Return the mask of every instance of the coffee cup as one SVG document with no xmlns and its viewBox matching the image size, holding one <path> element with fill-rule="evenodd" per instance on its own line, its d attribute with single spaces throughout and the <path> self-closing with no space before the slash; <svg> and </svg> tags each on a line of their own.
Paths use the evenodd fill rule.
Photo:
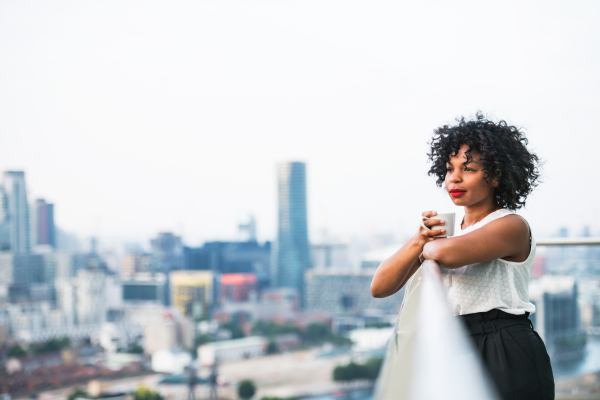
<svg viewBox="0 0 600 400">
<path fill-rule="evenodd" d="M 455 223 L 455 213 L 442 213 L 431 217 L 422 216 L 421 226 L 427 230 L 433 230 L 444 229 L 447 231 L 442 234 L 433 237 L 439 238 L 446 237 L 450 237 L 454 235 Z M 437 219 L 445 221 L 445 225 L 436 225 L 429 227 L 424 224 L 424 221 L 428 219 Z"/>
</svg>

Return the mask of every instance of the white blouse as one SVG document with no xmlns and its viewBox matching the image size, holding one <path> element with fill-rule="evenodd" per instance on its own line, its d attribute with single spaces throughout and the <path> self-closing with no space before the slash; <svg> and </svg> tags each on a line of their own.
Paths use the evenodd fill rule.
<svg viewBox="0 0 600 400">
<path fill-rule="evenodd" d="M 449 300 L 455 315 L 462 315 L 498 309 L 511 314 L 521 315 L 527 312 L 531 313 L 535 312 L 535 306 L 529 300 L 529 274 L 536 251 L 536 245 L 532 234 L 529 257 L 524 262 L 512 262 L 499 259 L 467 265 L 456 269 L 450 269 L 440 268 L 443 283 L 447 290 Z M 496 219 L 512 214 L 509 210 L 501 209 L 487 215 L 484 219 L 463 230 L 458 218 L 454 236 L 460 236 L 471 232 Z"/>
</svg>

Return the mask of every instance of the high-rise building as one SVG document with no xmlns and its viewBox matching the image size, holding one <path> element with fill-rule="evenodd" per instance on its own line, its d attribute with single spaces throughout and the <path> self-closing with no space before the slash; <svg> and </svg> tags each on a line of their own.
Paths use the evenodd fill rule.
<svg viewBox="0 0 600 400">
<path fill-rule="evenodd" d="M 14 253 L 21 254 L 29 253 L 30 247 L 30 241 L 29 208 L 27 200 L 25 180 L 25 176 L 23 171 L 5 171 L 3 175 L 3 182 L 0 197 L 2 197 L 2 220 L 0 224 L 5 226 L 0 231 L 5 231 L 8 237 L 3 239 L 7 242 L 2 244 L 2 250 L 9 250 Z"/>
<path fill-rule="evenodd" d="M 221 273 L 257 273 L 261 282 L 263 275 L 269 275 L 269 270 L 271 254 L 271 242 L 266 242 L 262 244 L 255 241 L 250 241 L 246 242 L 207 242 L 201 247 L 184 247 L 183 251 L 184 257 L 184 270 L 209 270 L 216 274 Z"/>
<path fill-rule="evenodd" d="M 303 299 L 304 283 L 304 272 L 311 267 L 311 260 L 307 222 L 306 169 L 306 164 L 299 162 L 286 162 L 278 164 L 277 170 L 278 178 L 278 223 L 277 240 L 275 244 L 271 269 L 271 286 L 276 287 L 288 287 L 295 288 Z"/>
<path fill-rule="evenodd" d="M 17 254 L 5 252 L 0 255 L 0 290 L 5 292 L 9 302 L 13 303 L 26 302 L 31 300 L 30 295 L 31 285 L 39 283 L 46 283 L 44 269 L 44 260 L 41 255 L 21 254 Z"/>
<path fill-rule="evenodd" d="M 349 267 L 348 245 L 343 243 L 337 243 L 325 242 L 327 243 L 311 244 L 312 267 L 316 269 L 323 269 L 335 267 L 336 268 L 342 268 Z"/>
<path fill-rule="evenodd" d="M 529 288 L 529 300 L 536 305 L 536 312 L 529 317 L 534 325 L 536 330 L 544 341 L 551 359 L 558 361 L 570 361 L 581 359 L 585 353 L 586 335 L 582 329 L 578 299 L 578 285 L 574 276 L 545 275 L 540 278 L 530 281 Z"/>
<path fill-rule="evenodd" d="M 139 273 L 148 272 L 152 271 L 151 265 L 152 261 L 151 255 L 139 252 L 134 253 L 128 253 L 122 256 L 121 261 L 121 265 L 120 272 L 122 276 L 130 276 Z"/>
<path fill-rule="evenodd" d="M 183 268 L 183 248 L 181 238 L 170 232 L 160 232 L 157 238 L 151 240 L 151 243 L 153 263 L 152 268 L 158 272 L 162 272 L 167 273 L 172 270 L 179 270 Z"/>
<path fill-rule="evenodd" d="M 122 296 L 124 302 L 129 303 L 148 303 L 165 304 L 165 298 L 166 276 L 161 273 L 138 273 L 128 277 L 122 281 Z"/>
<path fill-rule="evenodd" d="M 310 311 L 325 311 L 337 314 L 356 314 L 366 310 L 381 310 L 390 314 L 396 313 L 401 305 L 404 289 L 392 296 L 383 299 L 373 298 L 370 292 L 370 287 L 375 269 L 363 269 L 356 271 L 352 271 L 345 268 L 338 269 L 334 268 L 327 269 L 314 269 L 307 272 L 306 277 L 305 299 L 306 309 Z"/>
<path fill-rule="evenodd" d="M 44 199 L 37 199 L 33 207 L 33 217 L 32 215 L 33 223 L 33 244 L 37 246 L 44 245 L 56 248 L 56 237 L 54 221 L 54 205 L 45 201 Z"/>
<path fill-rule="evenodd" d="M 258 284 L 256 274 L 245 274 L 235 273 L 233 274 L 222 274 L 220 277 L 219 298 L 220 302 L 245 302 L 251 300 L 256 300 L 258 289 Z"/>
<path fill-rule="evenodd" d="M 171 300 L 171 305 L 178 309 L 182 315 L 192 318 L 201 317 L 205 317 L 209 315 L 209 309 L 213 303 L 214 299 L 214 276 L 212 272 L 208 271 L 172 271 L 169 275 Z"/>
<path fill-rule="evenodd" d="M 10 250 L 10 221 L 8 211 L 8 199 L 3 186 L 0 182 L 0 251 L 6 251 Z"/>
</svg>

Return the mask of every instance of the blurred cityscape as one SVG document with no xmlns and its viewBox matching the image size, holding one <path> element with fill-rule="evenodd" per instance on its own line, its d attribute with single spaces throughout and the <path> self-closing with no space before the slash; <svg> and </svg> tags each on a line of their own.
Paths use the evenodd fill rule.
<svg viewBox="0 0 600 400">
<path fill-rule="evenodd" d="M 371 298 L 369 287 L 376 266 L 398 248 L 402 238 L 382 234 L 375 238 L 341 239 L 325 234 L 317 240 L 308 240 L 306 164 L 286 161 L 277 165 L 278 194 L 278 233 L 274 241 L 258 242 L 255 219 L 251 214 L 240 217 L 237 241 L 209 241 L 197 247 L 188 246 L 175 232 L 157 232 L 151 242 L 107 247 L 94 238 L 85 243 L 54 225 L 55 205 L 45 199 L 28 199 L 25 171 L 4 171 L 0 188 L 0 394 L 16 397 L 37 394 L 45 398 L 66 398 L 79 390 L 81 398 L 111 392 L 130 392 L 142 385 L 166 398 L 184 399 L 193 389 L 199 398 L 209 398 L 213 389 L 220 398 L 238 398 L 243 382 L 250 382 L 258 398 L 368 398 L 402 301 L 403 291 L 384 299 Z M 550 352 L 559 393 L 600 392 L 600 246 L 540 247 L 531 272 L 530 295 L 538 310 L 530 317 Z M 589 227 L 574 236 L 592 237 Z M 552 236 L 570 237 L 566 228 Z"/>
</svg>

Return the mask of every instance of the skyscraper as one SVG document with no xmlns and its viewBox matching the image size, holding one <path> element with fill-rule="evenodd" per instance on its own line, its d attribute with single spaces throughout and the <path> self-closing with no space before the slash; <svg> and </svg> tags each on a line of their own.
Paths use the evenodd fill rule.
<svg viewBox="0 0 600 400">
<path fill-rule="evenodd" d="M 3 209 L 1 213 L 3 218 L 0 222 L 6 230 L 8 235 L 8 243 L 3 244 L 3 250 L 9 250 L 14 253 L 28 253 L 30 249 L 29 208 L 26 193 L 25 177 L 23 171 L 5 171 L 3 175 L 3 182 L 2 189 L 0 194 L 3 199 L 2 203 Z"/>
<path fill-rule="evenodd" d="M 311 266 L 307 222 L 306 179 L 306 164 L 299 162 L 285 162 L 278 164 L 277 170 L 278 176 L 278 225 L 277 240 L 274 247 L 271 275 L 271 286 L 276 287 L 288 287 L 295 288 L 303 299 L 304 273 Z"/>
<path fill-rule="evenodd" d="M 48 245 L 56 249 L 56 240 L 54 220 L 54 208 L 53 204 L 47 202 L 43 199 L 37 199 L 33 208 L 34 245 Z"/>
</svg>

